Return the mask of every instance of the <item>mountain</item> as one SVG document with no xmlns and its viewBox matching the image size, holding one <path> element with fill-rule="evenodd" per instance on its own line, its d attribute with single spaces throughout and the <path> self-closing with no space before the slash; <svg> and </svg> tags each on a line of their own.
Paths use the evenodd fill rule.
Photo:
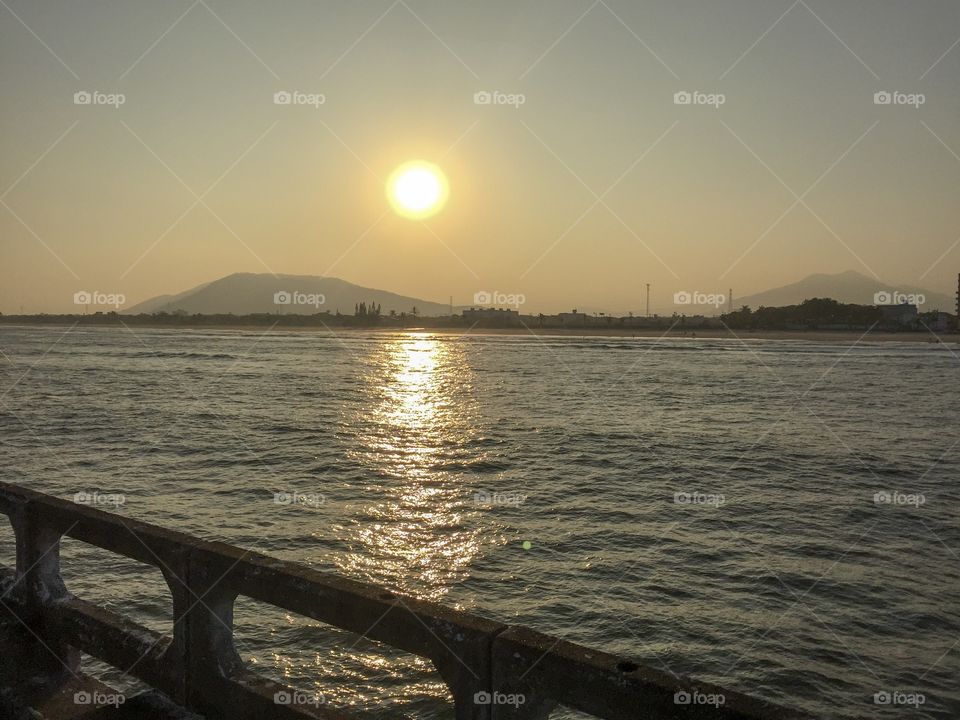
<svg viewBox="0 0 960 720">
<path fill-rule="evenodd" d="M 848 271 L 835 274 L 813 274 L 798 282 L 745 297 L 734 297 L 733 304 L 737 309 L 745 305 L 755 309 L 761 306 L 772 307 L 795 305 L 812 298 L 831 298 L 840 302 L 867 305 L 879 304 L 875 297 L 877 293 L 899 293 L 907 295 L 922 295 L 924 301 L 920 306 L 921 311 L 938 310 L 953 312 L 956 304 L 955 298 L 949 295 L 929 290 L 911 284 L 891 285 L 854 271 Z"/>
<path fill-rule="evenodd" d="M 174 305 L 183 298 L 208 286 L 209 282 L 184 292 L 177 294 L 167 294 L 158 296 L 143 302 L 125 311 L 133 314 L 142 313 L 149 314 L 160 311 L 167 306 Z"/>
<path fill-rule="evenodd" d="M 361 302 L 379 304 L 384 315 L 392 311 L 409 313 L 415 305 L 420 315 L 430 316 L 449 315 L 449 306 L 380 290 L 362 287 L 336 278 L 313 276 L 236 273 L 175 295 L 161 295 L 124 310 L 125 314 L 153 313 L 182 311 L 188 314 L 229 314 L 242 315 L 259 313 L 308 314 L 329 311 L 352 315 L 357 304 Z"/>
</svg>

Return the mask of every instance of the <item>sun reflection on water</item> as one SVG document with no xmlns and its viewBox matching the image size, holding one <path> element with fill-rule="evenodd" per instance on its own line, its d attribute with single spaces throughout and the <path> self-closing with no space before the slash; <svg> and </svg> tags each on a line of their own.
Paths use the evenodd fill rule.
<svg viewBox="0 0 960 720">
<path fill-rule="evenodd" d="M 471 495 L 462 475 L 475 425 L 470 421 L 475 410 L 469 367 L 462 347 L 430 335 L 413 333 L 392 338 L 374 347 L 372 363 L 382 380 L 370 385 L 370 403 L 354 421 L 360 425 L 353 457 L 371 477 L 366 490 L 372 499 L 356 510 L 342 528 L 349 550 L 335 558 L 339 568 L 353 577 L 359 576 L 418 597 L 437 600 L 464 577 L 479 548 L 479 531 L 463 519 L 473 509 L 468 505 Z"/>
</svg>

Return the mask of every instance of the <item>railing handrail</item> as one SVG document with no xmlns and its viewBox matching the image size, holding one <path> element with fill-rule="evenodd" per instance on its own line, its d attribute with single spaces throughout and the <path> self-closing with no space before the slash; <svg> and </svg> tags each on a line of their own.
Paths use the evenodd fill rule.
<svg viewBox="0 0 960 720">
<path fill-rule="evenodd" d="M 233 646 L 233 605 L 240 594 L 430 659 L 453 694 L 456 720 L 545 719 L 557 703 L 610 720 L 635 720 L 642 711 L 644 718 L 714 718 L 721 720 L 801 717 L 793 711 L 720 687 L 673 676 L 628 659 L 560 640 L 521 626 L 510 626 L 436 603 L 395 594 L 382 587 L 222 543 L 213 542 L 0 481 L 0 512 L 8 516 L 16 535 L 17 563 L 11 595 L 24 614 L 35 619 L 51 647 L 77 648 L 135 676 L 196 712 L 240 718 L 347 718 L 334 708 L 276 703 L 276 694 L 295 692 L 246 670 Z M 170 589 L 174 608 L 173 637 L 158 634 L 126 618 L 70 595 L 60 576 L 59 544 L 64 535 L 158 568 Z M 683 698 L 695 695 L 721 697 L 722 705 L 683 704 Z M 523 703 L 497 701 L 523 696 Z"/>
</svg>

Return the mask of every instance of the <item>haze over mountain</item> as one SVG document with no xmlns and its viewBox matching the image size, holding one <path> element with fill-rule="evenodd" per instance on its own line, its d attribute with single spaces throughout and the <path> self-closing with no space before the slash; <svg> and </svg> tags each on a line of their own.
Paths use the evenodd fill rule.
<svg viewBox="0 0 960 720">
<path fill-rule="evenodd" d="M 419 314 L 432 316 L 450 314 L 449 305 L 424 300 L 375 289 L 362 287 L 337 278 L 313 276 L 236 273 L 175 295 L 161 295 L 124 310 L 128 314 L 182 311 L 191 314 L 234 314 L 239 315 L 263 313 L 298 314 L 311 314 L 328 311 L 334 313 L 353 314 L 356 305 L 361 302 L 380 304 L 382 313 L 387 314 L 391 311 L 410 313 L 415 306 Z"/>
<path fill-rule="evenodd" d="M 260 313 L 309 314 L 328 311 L 334 313 L 353 314 L 356 305 L 362 302 L 380 304 L 382 312 L 410 313 L 414 306 L 421 316 L 438 316 L 450 314 L 450 305 L 357 285 L 337 278 L 300 275 L 277 275 L 250 273 L 236 273 L 176 294 L 161 295 L 124 310 L 128 314 L 168 312 L 185 312 L 189 314 L 256 314 Z M 812 298 L 830 298 L 846 303 L 874 305 L 876 292 L 922 295 L 924 300 L 919 309 L 955 311 L 955 299 L 948 295 L 912 285 L 883 283 L 853 270 L 834 274 L 813 274 L 797 282 L 745 297 L 733 296 L 734 309 L 747 305 L 752 308 L 794 305 Z M 727 301 L 717 305 L 686 305 L 675 303 L 672 292 L 665 306 L 654 299 L 652 311 L 662 314 L 717 315 L 727 311 Z M 523 306 L 522 313 L 554 312 L 552 309 Z M 605 312 L 603 308 L 578 307 L 590 314 Z M 611 315 L 624 315 L 628 313 L 607 311 Z M 460 313 L 462 306 L 454 306 L 454 312 Z M 571 299 L 570 307 L 577 306 L 575 299 Z"/>
<path fill-rule="evenodd" d="M 773 307 L 799 304 L 809 298 L 831 298 L 840 302 L 869 305 L 876 304 L 875 295 L 880 292 L 922 295 L 924 300 L 920 307 L 921 311 L 938 310 L 954 313 L 956 300 L 949 295 L 908 284 L 895 284 L 885 283 L 855 271 L 850 270 L 845 272 L 830 274 L 819 273 L 810 275 L 798 282 L 744 297 L 734 297 L 733 304 L 735 309 L 746 305 L 754 309 L 762 306 Z"/>
</svg>

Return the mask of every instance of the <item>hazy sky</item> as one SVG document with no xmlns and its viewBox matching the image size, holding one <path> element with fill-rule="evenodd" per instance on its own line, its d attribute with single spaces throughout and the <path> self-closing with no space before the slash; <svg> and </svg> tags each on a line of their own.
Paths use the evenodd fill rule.
<svg viewBox="0 0 960 720">
<path fill-rule="evenodd" d="M 585 306 L 616 311 L 643 310 L 643 283 L 652 283 L 655 307 L 677 290 L 756 292 L 815 273 L 848 270 L 952 293 L 960 263 L 960 5 L 954 0 L 654 0 L 476 0 L 346 0 L 339 2 L 4 0 L 0 5 L 0 312 L 73 311 L 72 294 L 79 290 L 125 293 L 130 304 L 241 271 L 327 275 L 431 300 L 468 304 L 478 290 L 525 294 L 530 311 Z M 383 186 L 394 167 L 416 157 L 438 163 L 450 177 L 450 202 L 424 224 L 392 213 Z M 722 106 L 675 104 L 674 94 L 682 91 L 724 94 Z M 274 104 L 278 90 L 324 95 L 322 106 Z M 474 104 L 481 90 L 524 95 L 522 106 Z M 124 94 L 121 106 L 74 103 L 80 91 Z M 923 94 L 923 105 L 875 104 L 875 92 Z"/>
</svg>

